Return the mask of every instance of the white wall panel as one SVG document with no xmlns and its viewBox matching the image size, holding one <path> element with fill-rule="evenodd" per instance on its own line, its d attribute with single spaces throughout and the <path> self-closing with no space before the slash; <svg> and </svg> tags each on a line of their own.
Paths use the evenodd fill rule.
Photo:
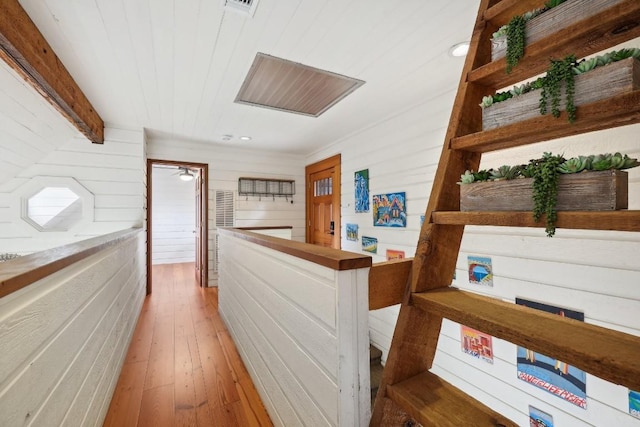
<svg viewBox="0 0 640 427">
<path fill-rule="evenodd" d="M 104 400 L 111 397 L 115 383 L 103 380 L 118 375 L 145 295 L 145 237 L 142 231 L 132 238 L 116 246 L 104 250 L 5 297 L 0 300 L 0 344 L 2 348 L 0 370 L 0 417 L 5 425 L 20 425 L 31 422 L 35 425 L 81 425 L 101 423 L 106 413 Z"/>
</svg>

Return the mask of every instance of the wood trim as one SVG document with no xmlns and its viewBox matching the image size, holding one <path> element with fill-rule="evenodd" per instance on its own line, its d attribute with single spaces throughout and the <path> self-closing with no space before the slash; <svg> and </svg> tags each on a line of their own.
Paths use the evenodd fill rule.
<svg viewBox="0 0 640 427">
<path fill-rule="evenodd" d="M 202 170 L 206 195 L 203 199 L 203 203 L 205 208 L 205 217 L 202 222 L 206 228 L 206 235 L 209 236 L 209 211 L 208 206 L 209 194 L 208 171 L 208 163 L 204 163 L 177 161 L 169 160 L 155 159 L 147 158 L 147 195 L 146 199 L 147 215 L 147 228 L 146 233 L 147 245 L 147 295 L 151 294 L 152 290 L 152 238 L 151 234 L 152 226 L 152 167 L 154 164 L 163 165 L 171 165 L 198 168 Z M 205 243 L 205 275 L 204 280 L 208 285 L 208 267 L 209 263 L 208 248 L 208 237 Z"/>
<path fill-rule="evenodd" d="M 104 140 L 104 123 L 89 101 L 38 29 L 17 0 L 2 0 L 0 4 L 0 57 L 14 70 L 30 84 L 69 121 L 92 142 L 102 144 Z"/>
<path fill-rule="evenodd" d="M 256 226 L 252 227 L 236 227 L 236 229 L 248 231 L 259 230 L 265 230 L 286 229 L 291 229 L 294 227 L 290 226 Z"/>
<path fill-rule="evenodd" d="M 640 347 L 640 337 L 632 335 L 523 306 L 453 288 L 448 288 L 412 295 L 411 300 L 418 308 L 462 324 L 570 364 L 602 379 L 636 390 L 640 389 L 640 359 L 637 354 Z"/>
<path fill-rule="evenodd" d="M 100 236 L 35 253 L 1 263 L 0 282 L 0 298 L 25 287 L 105 249 L 116 246 L 135 237 L 143 228 L 132 228 Z"/>
<path fill-rule="evenodd" d="M 369 310 L 374 310 L 401 303 L 413 262 L 413 258 L 407 258 L 405 259 L 395 260 L 373 264 L 369 272 Z"/>
<path fill-rule="evenodd" d="M 218 233 L 237 238 L 284 253 L 336 270 L 346 270 L 372 267 L 372 258 L 368 256 L 321 246 L 269 236 L 264 235 L 234 228 L 218 228 Z"/>
</svg>

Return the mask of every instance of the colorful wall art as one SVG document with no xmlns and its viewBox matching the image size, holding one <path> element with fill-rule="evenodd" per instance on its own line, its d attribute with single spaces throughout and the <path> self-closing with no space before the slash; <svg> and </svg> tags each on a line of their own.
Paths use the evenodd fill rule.
<svg viewBox="0 0 640 427">
<path fill-rule="evenodd" d="M 405 251 L 386 249 L 386 254 L 387 260 L 402 259 L 406 258 L 405 257 Z"/>
<path fill-rule="evenodd" d="M 629 390 L 629 413 L 633 416 L 637 418 L 640 418 L 640 392 Z"/>
<path fill-rule="evenodd" d="M 369 212 L 369 173 L 368 169 L 355 172 L 355 178 L 354 182 L 355 188 L 355 213 L 364 212 Z"/>
<path fill-rule="evenodd" d="M 378 240 L 377 239 L 372 237 L 362 236 L 362 250 L 368 252 L 373 253 L 377 253 Z"/>
<path fill-rule="evenodd" d="M 532 406 L 529 406 L 529 417 L 530 427 L 553 427 L 553 417 L 549 414 L 542 411 Z"/>
<path fill-rule="evenodd" d="M 468 256 L 468 271 L 469 281 L 471 284 L 475 284 L 487 286 L 493 286 L 493 275 L 491 258 L 485 257 Z"/>
<path fill-rule="evenodd" d="M 461 325 L 461 347 L 463 352 L 485 361 L 486 362 L 493 364 L 493 356 L 492 337 L 484 333 L 468 327 Z"/>
<path fill-rule="evenodd" d="M 517 372 L 518 378 L 549 392 L 586 410 L 587 403 L 586 394 L 586 376 L 585 372 L 566 363 L 519 346 L 517 350 Z M 547 312 L 574 319 L 584 321 L 584 313 L 559 307 L 517 298 L 515 303 Z"/>
<path fill-rule="evenodd" d="M 392 193 L 376 195 L 373 196 L 373 218 L 374 226 L 394 227 L 406 227 L 407 218 L 406 211 L 405 192 L 400 192 L 398 193 Z"/>
<path fill-rule="evenodd" d="M 346 239 L 350 241 L 357 241 L 358 237 L 358 225 L 356 224 L 348 224 L 350 223 L 346 224 Z"/>
</svg>

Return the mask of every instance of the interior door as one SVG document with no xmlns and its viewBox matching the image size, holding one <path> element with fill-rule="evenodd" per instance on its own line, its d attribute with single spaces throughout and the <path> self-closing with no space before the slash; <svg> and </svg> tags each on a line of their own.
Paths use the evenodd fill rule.
<svg viewBox="0 0 640 427">
<path fill-rule="evenodd" d="M 307 167 L 307 226 L 306 241 L 310 243 L 340 249 L 340 154 Z"/>
</svg>

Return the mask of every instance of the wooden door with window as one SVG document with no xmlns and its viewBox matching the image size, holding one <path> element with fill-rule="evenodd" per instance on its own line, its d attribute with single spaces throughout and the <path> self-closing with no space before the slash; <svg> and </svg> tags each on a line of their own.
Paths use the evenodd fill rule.
<svg viewBox="0 0 640 427">
<path fill-rule="evenodd" d="M 307 220 L 306 242 L 327 247 L 340 248 L 340 169 L 341 159 L 340 154 L 306 167 L 306 188 Z"/>
</svg>

